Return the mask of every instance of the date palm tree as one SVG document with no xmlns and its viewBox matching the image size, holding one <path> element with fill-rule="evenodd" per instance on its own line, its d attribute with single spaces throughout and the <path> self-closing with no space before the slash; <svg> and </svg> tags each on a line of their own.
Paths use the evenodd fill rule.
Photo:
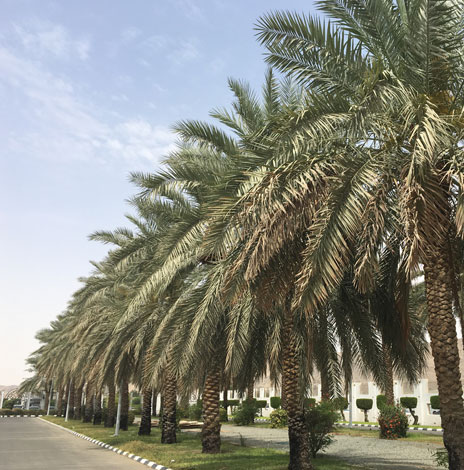
<svg viewBox="0 0 464 470">
<path fill-rule="evenodd" d="M 464 411 L 453 303 L 450 249 L 455 237 L 462 238 L 464 230 L 464 160 L 462 151 L 463 73 L 463 6 L 461 2 L 437 0 L 391 1 L 377 0 L 361 3 L 354 0 L 322 0 L 317 5 L 332 21 L 326 24 L 315 18 L 288 13 L 275 13 L 262 17 L 258 24 L 258 37 L 267 48 L 267 60 L 275 67 L 293 77 L 308 89 L 309 97 L 305 109 L 281 122 L 281 131 L 277 133 L 280 144 L 279 173 L 289 180 L 297 176 L 288 165 L 291 148 L 301 148 L 308 172 L 314 173 L 316 163 L 323 171 L 323 179 L 330 180 L 330 192 L 315 214 L 308 243 L 303 253 L 303 266 L 299 273 L 295 301 L 309 313 L 326 300 L 329 293 L 341 280 L 351 257 L 355 256 L 356 274 L 355 282 L 360 290 L 365 290 L 372 284 L 378 250 L 388 237 L 385 215 L 389 211 L 388 194 L 395 190 L 399 203 L 395 230 L 402 233 L 402 259 L 409 277 L 423 265 L 425 276 L 429 333 L 442 406 L 441 413 L 445 444 L 451 470 L 464 468 Z"/>
</svg>

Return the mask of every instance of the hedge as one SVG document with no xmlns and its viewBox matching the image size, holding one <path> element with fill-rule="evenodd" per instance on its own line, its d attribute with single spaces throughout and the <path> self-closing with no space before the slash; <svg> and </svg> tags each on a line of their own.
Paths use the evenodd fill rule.
<svg viewBox="0 0 464 470">
<path fill-rule="evenodd" d="M 440 397 L 437 395 L 433 396 L 431 396 L 430 399 L 431 408 L 434 409 L 439 410 L 440 408 Z"/>
<path fill-rule="evenodd" d="M 240 404 L 240 400 L 236 399 L 230 399 L 228 400 L 227 401 L 227 406 L 238 406 Z M 224 402 L 222 399 L 220 402 L 220 406 L 223 407 L 224 407 Z"/>
<path fill-rule="evenodd" d="M 270 398 L 270 406 L 274 409 L 279 409 L 281 406 L 281 397 L 277 396 L 275 396 Z"/>
<path fill-rule="evenodd" d="M 383 409 L 381 408 L 387 405 L 387 400 L 386 395 L 380 394 L 376 396 L 376 405 L 379 410 Z"/>
<path fill-rule="evenodd" d="M 405 408 L 412 409 L 416 408 L 417 406 L 417 398 L 415 397 L 401 397 L 400 400 L 401 405 Z"/>
<path fill-rule="evenodd" d="M 372 409 L 373 404 L 373 400 L 371 399 L 362 399 L 362 398 L 356 400 L 356 406 L 360 409 L 366 411 Z"/>
</svg>

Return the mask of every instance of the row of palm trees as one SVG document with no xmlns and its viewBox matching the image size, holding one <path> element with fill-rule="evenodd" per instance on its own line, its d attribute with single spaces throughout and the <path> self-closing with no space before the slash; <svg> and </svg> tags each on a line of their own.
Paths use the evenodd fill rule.
<svg viewBox="0 0 464 470">
<path fill-rule="evenodd" d="M 324 398 L 345 394 L 355 363 L 373 375 L 393 404 L 393 370 L 413 381 L 421 374 L 428 345 L 424 334 L 428 331 L 439 389 L 444 440 L 451 470 L 464 469 L 464 410 L 455 316 L 463 318 L 461 304 L 464 243 L 464 158 L 462 141 L 464 125 L 463 4 L 453 0 L 320 0 L 317 5 L 332 22 L 286 12 L 271 13 L 259 19 L 256 29 L 270 67 L 260 97 L 243 81 L 228 80 L 234 98 L 231 108 L 211 111 L 213 122 L 183 121 L 174 126 L 180 142 L 158 173 L 131 175 L 138 192 L 131 201 L 134 214 L 127 217 L 132 227 L 94 233 L 91 237 L 112 247 L 71 299 L 67 311 L 37 336 L 43 345 L 30 357 L 37 379 L 85 391 L 87 404 L 107 385 L 111 402 L 118 385 L 124 410 L 129 382 L 142 390 L 145 408 L 149 410 L 153 387 L 162 392 L 162 443 L 176 442 L 176 400 L 200 389 L 203 397 L 202 452 L 220 451 L 219 393 L 233 388 L 246 392 L 257 378 L 267 373 L 282 384 L 283 402 L 288 414 L 291 470 L 312 469 L 302 402 L 315 367 L 320 371 Z M 149 416 L 141 427 L 149 430 Z"/>
</svg>

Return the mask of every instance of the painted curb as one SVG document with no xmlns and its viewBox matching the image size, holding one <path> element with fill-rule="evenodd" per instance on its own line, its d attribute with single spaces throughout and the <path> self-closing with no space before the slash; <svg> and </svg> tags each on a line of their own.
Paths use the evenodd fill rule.
<svg viewBox="0 0 464 470">
<path fill-rule="evenodd" d="M 120 455 L 125 456 L 150 468 L 157 470 L 173 470 L 169 468 L 158 464 L 154 462 L 149 460 L 122 450 L 116 447 L 111 446 L 103 442 L 89 437 L 83 434 L 78 433 L 55 423 L 46 420 L 41 418 L 41 421 L 45 422 L 51 425 L 55 426 L 76 436 L 116 453 Z"/>
<path fill-rule="evenodd" d="M 7 415 L 0 415 L 0 418 L 30 418 L 41 417 L 42 415 Z"/>
<path fill-rule="evenodd" d="M 444 429 L 440 428 L 436 428 L 416 427 L 408 427 L 409 432 L 410 431 L 414 430 L 415 431 L 424 431 L 442 433 Z M 377 430 L 380 429 L 379 426 L 375 425 L 363 424 L 352 424 L 351 428 L 352 427 L 363 427 Z M 338 423 L 334 426 L 341 427 L 350 427 L 350 425 L 348 424 L 343 423 Z"/>
</svg>

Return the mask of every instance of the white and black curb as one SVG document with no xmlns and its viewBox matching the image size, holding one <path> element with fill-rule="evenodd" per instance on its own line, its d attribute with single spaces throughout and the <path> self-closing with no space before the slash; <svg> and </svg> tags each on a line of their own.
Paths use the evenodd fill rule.
<svg viewBox="0 0 464 470">
<path fill-rule="evenodd" d="M 349 424 L 341 423 L 337 423 L 336 426 L 339 427 L 363 427 L 365 428 L 379 430 L 379 426 L 375 425 L 365 424 L 353 424 L 350 426 Z M 416 427 L 408 427 L 408 431 L 422 431 L 433 432 L 442 433 L 444 429 L 440 428 L 436 428 Z"/>
<path fill-rule="evenodd" d="M 170 468 L 160 465 L 154 462 L 149 460 L 122 450 L 116 447 L 111 446 L 105 443 L 76 432 L 52 422 L 42 419 L 42 421 L 66 431 L 76 436 L 114 452 L 120 455 L 125 456 L 146 466 L 153 469 L 158 470 L 171 470 Z"/>
<path fill-rule="evenodd" d="M 40 417 L 43 415 L 0 415 L 0 418 L 31 418 Z"/>
</svg>

